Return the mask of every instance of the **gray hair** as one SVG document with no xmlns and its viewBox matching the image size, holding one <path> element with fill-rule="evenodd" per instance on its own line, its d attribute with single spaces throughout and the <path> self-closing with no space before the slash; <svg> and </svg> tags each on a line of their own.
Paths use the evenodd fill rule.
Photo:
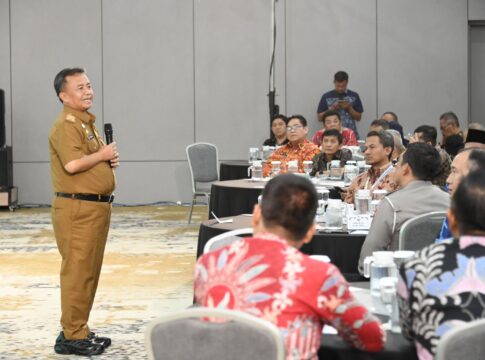
<svg viewBox="0 0 485 360">
<path fill-rule="evenodd" d="M 397 130 L 391 129 L 384 130 L 393 136 L 394 140 L 394 147 L 398 153 L 399 155 L 405 151 L 405 148 L 403 144 L 401 135 L 400 134 Z"/>
</svg>

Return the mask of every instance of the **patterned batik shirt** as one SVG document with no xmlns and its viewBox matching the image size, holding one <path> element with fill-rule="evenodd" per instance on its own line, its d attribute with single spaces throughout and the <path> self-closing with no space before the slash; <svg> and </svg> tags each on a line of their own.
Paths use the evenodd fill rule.
<svg viewBox="0 0 485 360">
<path fill-rule="evenodd" d="M 343 146 L 356 146 L 359 144 L 358 143 L 355 132 L 352 129 L 348 128 L 343 128 L 342 132 L 341 132 L 343 140 L 342 143 Z M 321 146 L 323 139 L 323 135 L 325 131 L 325 129 L 319 129 L 321 130 L 317 131 L 312 139 L 312 142 L 319 147 Z"/>
<path fill-rule="evenodd" d="M 328 164 L 333 160 L 340 160 L 340 167 L 344 167 L 346 164 L 346 162 L 352 159 L 352 152 L 348 149 L 341 149 L 336 152 L 330 161 L 327 161 L 325 157 L 325 153 L 321 153 L 316 155 L 313 159 L 313 167 L 310 175 L 314 177 L 317 173 L 321 173 L 328 170 Z"/>
<path fill-rule="evenodd" d="M 345 280 L 334 265 L 312 259 L 295 248 L 288 245 L 286 241 L 268 233 L 263 233 L 254 238 L 245 238 L 237 241 L 230 245 L 204 255 L 197 261 L 195 277 L 195 296 L 197 304 L 203 306 L 239 310 L 271 322 L 278 326 L 285 338 L 287 359 L 317 359 L 317 352 L 320 345 L 323 324 L 328 324 L 336 328 L 341 336 L 356 348 L 368 351 L 378 351 L 382 349 L 385 341 L 385 334 L 378 320 L 363 306 L 354 299 Z"/>
<path fill-rule="evenodd" d="M 398 285 L 398 298 L 402 331 L 404 336 L 415 342 L 418 356 L 420 360 L 432 360 L 434 356 L 440 338 L 447 332 L 465 323 L 485 317 L 485 237 L 462 236 L 457 240 L 447 240 L 439 244 L 434 244 L 424 248 L 418 252 L 415 257 L 407 261 L 400 269 L 400 277 Z"/>
<path fill-rule="evenodd" d="M 352 182 L 347 191 L 345 196 L 344 201 L 348 203 L 353 203 L 357 190 L 364 189 L 371 189 L 375 182 L 380 178 L 382 173 L 387 170 L 389 166 L 393 166 L 389 163 L 378 169 L 372 168 L 358 175 Z M 393 178 L 393 171 L 390 171 L 375 187 L 375 189 L 384 189 L 391 193 L 396 190 L 397 186 Z"/>
<path fill-rule="evenodd" d="M 311 161 L 316 154 L 320 153 L 319 148 L 311 142 L 306 139 L 303 142 L 297 145 L 292 144 L 291 142 L 277 149 L 270 155 L 265 164 L 263 168 L 263 175 L 266 177 L 270 175 L 272 166 L 270 161 L 281 161 L 281 173 L 287 172 L 287 162 L 294 160 L 298 160 L 298 172 L 303 174 L 303 161 Z"/>
</svg>

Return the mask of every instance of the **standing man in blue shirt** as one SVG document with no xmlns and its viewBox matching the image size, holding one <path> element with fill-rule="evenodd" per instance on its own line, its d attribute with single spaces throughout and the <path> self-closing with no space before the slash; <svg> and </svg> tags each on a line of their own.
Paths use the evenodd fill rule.
<svg viewBox="0 0 485 360">
<path fill-rule="evenodd" d="M 349 77 L 347 73 L 343 71 L 338 71 L 334 76 L 334 83 L 335 89 L 325 93 L 322 97 L 319 104 L 317 112 L 320 120 L 323 120 L 323 114 L 328 110 L 334 110 L 339 112 L 341 117 L 343 126 L 351 129 L 356 133 L 358 138 L 359 138 L 355 121 L 360 121 L 364 110 L 358 93 L 347 89 L 348 81 Z"/>
</svg>

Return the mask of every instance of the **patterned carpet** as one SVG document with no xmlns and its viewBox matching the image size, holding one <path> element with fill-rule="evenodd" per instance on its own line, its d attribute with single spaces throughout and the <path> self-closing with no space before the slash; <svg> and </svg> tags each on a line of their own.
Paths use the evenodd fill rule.
<svg viewBox="0 0 485 360">
<path fill-rule="evenodd" d="M 89 323 L 92 330 L 101 335 L 111 336 L 113 345 L 95 359 L 147 359 L 144 344 L 144 332 L 147 323 L 161 315 L 187 307 L 192 303 L 193 269 L 195 259 L 199 222 L 207 218 L 207 206 L 196 206 L 192 224 L 186 225 L 188 208 L 179 206 L 114 208 L 104 263 L 96 298 Z M 60 303 L 59 277 L 60 257 L 56 248 L 50 218 L 50 209 L 20 209 L 15 212 L 0 210 L 0 359 L 78 359 L 78 357 L 55 355 L 53 345 L 59 331 Z"/>
</svg>

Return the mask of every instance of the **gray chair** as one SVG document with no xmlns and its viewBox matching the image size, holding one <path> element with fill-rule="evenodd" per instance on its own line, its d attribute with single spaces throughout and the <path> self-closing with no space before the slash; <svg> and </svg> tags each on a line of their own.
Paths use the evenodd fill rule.
<svg viewBox="0 0 485 360">
<path fill-rule="evenodd" d="M 441 228 L 443 221 L 447 215 L 446 212 L 439 211 L 437 212 L 431 212 L 414 217 L 406 221 L 400 229 L 399 238 L 399 250 L 412 250 L 414 251 L 419 250 L 428 245 L 433 244 Z"/>
<path fill-rule="evenodd" d="M 252 235 L 254 229 L 250 228 L 242 228 L 223 233 L 212 238 L 205 244 L 203 252 L 204 254 L 208 252 L 213 251 L 230 244 L 242 238 L 240 235 Z"/>
<path fill-rule="evenodd" d="M 447 332 L 439 341 L 436 352 L 435 360 L 454 360 L 458 359 L 467 360 L 482 360 L 485 356 L 485 344 L 484 340 L 485 336 L 485 319 L 470 322 Z"/>
<path fill-rule="evenodd" d="M 215 145 L 208 143 L 194 143 L 186 147 L 186 152 L 190 170 L 192 181 L 192 190 L 193 194 L 188 223 L 192 222 L 191 221 L 194 205 L 198 196 L 205 196 L 209 204 L 211 184 L 219 179 L 219 169 L 218 150 Z"/>
<path fill-rule="evenodd" d="M 145 333 L 145 341 L 149 360 L 212 360 L 241 359 L 264 360 L 285 360 L 285 347 L 283 335 L 275 325 L 267 321 L 239 311 L 201 307 L 187 309 L 180 312 L 165 316 L 150 323 Z M 210 319 L 219 321 L 206 321 Z"/>
</svg>

